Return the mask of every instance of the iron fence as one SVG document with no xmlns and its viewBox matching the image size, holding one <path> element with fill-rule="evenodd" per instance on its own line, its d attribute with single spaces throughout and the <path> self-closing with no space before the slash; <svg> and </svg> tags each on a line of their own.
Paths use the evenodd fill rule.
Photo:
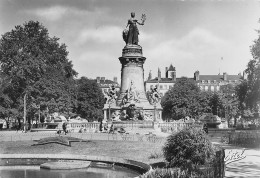
<svg viewBox="0 0 260 178">
<path fill-rule="evenodd" d="M 154 128 L 154 123 L 151 121 L 114 121 L 109 124 L 112 124 L 114 125 L 114 127 L 132 128 Z"/>
<path fill-rule="evenodd" d="M 192 126 L 202 128 L 202 125 L 201 124 L 197 124 L 192 122 L 176 121 L 177 122 L 169 122 L 159 123 L 158 127 L 162 129 L 161 130 L 162 132 L 171 133 L 175 133 L 180 131 L 184 129 Z"/>
</svg>

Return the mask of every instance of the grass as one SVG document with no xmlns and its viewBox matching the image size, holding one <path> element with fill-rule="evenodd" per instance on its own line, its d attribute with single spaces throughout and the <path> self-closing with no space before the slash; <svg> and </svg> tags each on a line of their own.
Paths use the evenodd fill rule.
<svg viewBox="0 0 260 178">
<path fill-rule="evenodd" d="M 164 157 L 163 156 L 163 152 L 162 151 L 158 152 L 158 150 L 153 150 L 152 154 L 151 152 L 148 158 L 151 159 L 156 159 Z"/>
<path fill-rule="evenodd" d="M 70 147 L 59 144 L 52 143 L 48 144 L 32 146 L 35 142 L 31 141 L 2 142 L 0 142 L 0 154 L 72 154 L 93 155 L 106 156 L 123 158 L 126 159 L 130 159 L 147 163 L 152 164 L 158 162 L 164 161 L 163 155 L 158 155 L 151 158 L 150 155 L 160 153 L 162 149 L 163 143 L 140 142 L 132 141 L 110 141 L 92 140 L 88 142 L 72 142 Z"/>
<path fill-rule="evenodd" d="M 228 136 L 227 134 L 226 138 L 226 142 L 230 143 L 228 144 L 233 144 L 235 145 L 244 147 L 249 148 L 260 148 L 260 132 L 254 131 L 239 131 L 241 132 L 236 132 L 232 133 Z M 229 139 L 230 137 L 230 141 Z"/>
</svg>

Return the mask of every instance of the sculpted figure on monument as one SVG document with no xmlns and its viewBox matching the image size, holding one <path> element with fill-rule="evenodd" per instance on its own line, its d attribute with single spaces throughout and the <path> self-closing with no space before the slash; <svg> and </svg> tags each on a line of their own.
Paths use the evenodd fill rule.
<svg viewBox="0 0 260 178">
<path fill-rule="evenodd" d="M 153 87 L 155 88 L 151 88 L 151 90 L 149 94 L 149 99 L 151 104 L 155 104 L 160 102 L 161 96 L 157 89 L 157 86 Z"/>
<path fill-rule="evenodd" d="M 106 100 L 106 104 L 109 104 L 110 102 L 110 104 L 115 102 L 117 98 L 115 86 L 113 85 L 112 85 L 109 90 L 109 91 L 105 96 Z"/>
<path fill-rule="evenodd" d="M 131 14 L 131 18 L 128 20 L 127 25 L 125 30 L 123 32 L 123 38 L 127 45 L 138 45 L 139 40 L 138 39 L 139 31 L 137 27 L 137 24 L 142 25 L 144 25 L 144 23 L 146 19 L 146 15 L 144 14 L 142 14 L 142 16 L 141 21 L 143 22 L 137 22 L 139 21 L 135 19 L 135 14 L 133 11 Z M 129 26 L 129 29 L 126 28 L 128 28 Z"/>
</svg>

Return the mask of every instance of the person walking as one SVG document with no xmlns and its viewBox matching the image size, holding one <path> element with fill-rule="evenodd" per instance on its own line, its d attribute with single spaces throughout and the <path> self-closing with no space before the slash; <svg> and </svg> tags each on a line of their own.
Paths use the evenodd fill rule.
<svg viewBox="0 0 260 178">
<path fill-rule="evenodd" d="M 203 127 L 203 131 L 207 134 L 208 134 L 208 128 L 207 123 L 204 123 Z"/>
<path fill-rule="evenodd" d="M 67 130 L 67 124 L 64 122 L 62 126 L 63 130 L 66 136 Z"/>
</svg>

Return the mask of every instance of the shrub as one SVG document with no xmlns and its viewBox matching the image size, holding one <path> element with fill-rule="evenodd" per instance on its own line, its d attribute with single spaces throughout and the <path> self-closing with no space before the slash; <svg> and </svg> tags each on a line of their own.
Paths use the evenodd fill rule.
<svg viewBox="0 0 260 178">
<path fill-rule="evenodd" d="M 169 167 L 178 167 L 184 169 L 193 169 L 197 166 L 200 165 L 204 165 L 208 163 L 213 161 L 215 153 L 213 146 L 207 137 L 207 136 L 204 131 L 194 128 L 187 128 L 175 134 L 172 134 L 168 137 L 164 147 L 163 148 L 164 157 L 169 164 Z"/>
<path fill-rule="evenodd" d="M 191 173 L 186 170 L 174 169 L 158 169 L 158 168 L 156 169 L 151 171 L 141 176 L 138 177 L 143 178 L 197 178 L 198 176 L 198 174 L 196 173 Z"/>
<path fill-rule="evenodd" d="M 160 152 L 155 151 L 151 153 L 150 154 L 148 158 L 149 159 L 157 159 L 163 157 L 163 154 Z"/>
</svg>

